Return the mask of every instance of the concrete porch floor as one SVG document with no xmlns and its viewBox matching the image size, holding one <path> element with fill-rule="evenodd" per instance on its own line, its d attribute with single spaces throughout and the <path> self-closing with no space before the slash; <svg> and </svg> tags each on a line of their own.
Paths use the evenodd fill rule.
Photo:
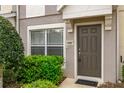
<svg viewBox="0 0 124 93">
<path fill-rule="evenodd" d="M 59 88 L 94 88 L 96 87 L 86 85 L 76 84 L 75 85 L 75 80 L 71 78 L 67 78 L 60 84 Z"/>
</svg>

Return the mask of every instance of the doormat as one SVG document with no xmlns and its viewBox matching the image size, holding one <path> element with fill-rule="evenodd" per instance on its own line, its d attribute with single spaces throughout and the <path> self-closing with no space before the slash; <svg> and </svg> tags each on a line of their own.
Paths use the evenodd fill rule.
<svg viewBox="0 0 124 93">
<path fill-rule="evenodd" d="M 85 80 L 79 79 L 74 83 L 79 84 L 91 86 L 97 87 L 98 82 Z"/>
</svg>

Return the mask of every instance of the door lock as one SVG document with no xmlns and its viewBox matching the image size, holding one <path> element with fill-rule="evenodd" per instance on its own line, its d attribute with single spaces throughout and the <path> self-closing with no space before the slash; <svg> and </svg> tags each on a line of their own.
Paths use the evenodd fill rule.
<svg viewBox="0 0 124 93">
<path fill-rule="evenodd" d="M 123 63 L 124 63 L 123 57 L 121 55 L 120 57 L 120 62 Z"/>
<path fill-rule="evenodd" d="M 80 55 L 80 47 L 78 50 L 78 54 Z"/>
</svg>

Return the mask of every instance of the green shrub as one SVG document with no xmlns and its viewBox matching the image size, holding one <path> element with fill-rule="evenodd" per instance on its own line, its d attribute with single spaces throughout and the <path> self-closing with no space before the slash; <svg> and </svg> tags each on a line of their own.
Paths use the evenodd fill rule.
<svg viewBox="0 0 124 93">
<path fill-rule="evenodd" d="M 122 76 L 124 82 L 124 64 L 122 67 Z"/>
<path fill-rule="evenodd" d="M 39 80 L 35 81 L 29 84 L 25 84 L 21 87 L 26 88 L 57 88 L 57 86 L 50 81 L 48 80 Z"/>
<path fill-rule="evenodd" d="M 8 69 L 4 69 L 3 76 L 3 85 L 5 81 L 5 83 L 8 82 L 16 82 L 16 77 L 14 72 L 12 71 L 14 70 Z"/>
<path fill-rule="evenodd" d="M 36 55 L 32 56 L 25 57 L 23 64 L 22 62 L 20 69 L 19 67 L 18 76 L 17 78 L 19 82 L 20 81 L 24 83 L 31 83 L 31 82 L 36 80 L 41 79 L 49 80 L 56 84 L 58 84 L 61 80 L 63 76 L 63 73 L 61 68 L 63 63 L 63 58 L 59 56 L 39 56 L 41 55 L 35 56 Z"/>
<path fill-rule="evenodd" d="M 16 27 L 13 27 L 11 23 L 6 19 L 5 18 L 0 16 L 0 64 L 5 64 L 6 67 L 12 69 L 13 69 L 17 68 L 19 64 L 22 60 L 24 57 L 23 49 L 24 50 L 23 44 L 21 38 L 17 32 L 15 28 Z"/>
</svg>

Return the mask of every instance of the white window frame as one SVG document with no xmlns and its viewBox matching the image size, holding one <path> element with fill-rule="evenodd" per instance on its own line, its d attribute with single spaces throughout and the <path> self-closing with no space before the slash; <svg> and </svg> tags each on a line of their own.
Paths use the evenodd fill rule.
<svg viewBox="0 0 124 93">
<path fill-rule="evenodd" d="M 48 27 L 47 29 L 43 30 L 44 32 L 45 37 L 45 41 L 44 45 L 30 45 L 30 47 L 34 46 L 38 46 L 43 47 L 45 48 L 44 53 L 44 55 L 47 55 L 48 52 L 47 51 L 48 47 L 63 47 L 63 51 L 64 49 L 64 43 L 60 45 L 54 44 L 49 45 L 48 42 L 48 37 L 47 39 L 48 35 L 47 36 Z M 37 28 L 36 30 L 30 30 L 29 35 L 30 33 L 30 37 L 29 37 L 31 41 L 31 32 L 35 32 L 36 31 L 37 32 Z M 56 27 L 55 29 L 63 29 L 63 33 L 64 31 L 64 28 L 62 27 Z M 53 29 L 55 28 L 49 28 L 49 29 Z M 30 50 L 30 55 L 31 53 L 31 48 Z M 63 55 L 64 57 L 64 52 Z M 41 32 L 39 31 L 38 31 L 38 32 Z M 41 29 L 38 29 L 39 30 Z M 63 34 L 63 35 L 64 35 L 65 34 Z M 30 42 L 30 44 L 31 44 L 31 43 Z"/>
<path fill-rule="evenodd" d="M 62 68 L 65 68 L 66 58 L 66 27 L 65 29 L 66 25 L 65 23 L 56 23 L 54 24 L 48 24 L 38 25 L 28 26 L 27 29 L 27 55 L 31 55 L 31 41 L 30 34 L 30 30 L 43 29 L 56 28 L 63 28 L 63 51 L 64 63 L 64 67 Z"/>
</svg>

